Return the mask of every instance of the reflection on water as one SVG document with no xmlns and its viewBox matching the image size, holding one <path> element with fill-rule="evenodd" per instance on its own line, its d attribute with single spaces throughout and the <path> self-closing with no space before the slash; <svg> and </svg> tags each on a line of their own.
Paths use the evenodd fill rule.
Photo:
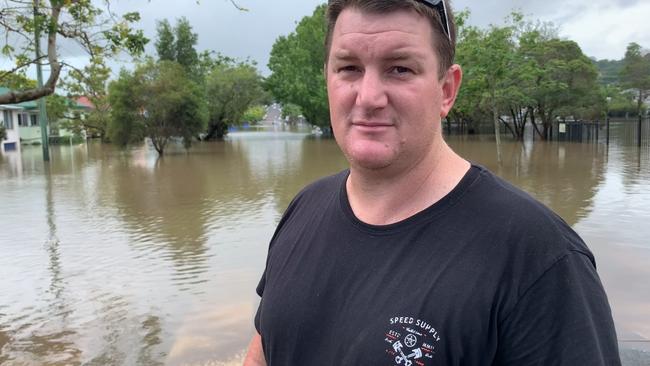
<svg viewBox="0 0 650 366">
<path fill-rule="evenodd" d="M 253 290 L 264 265 L 268 240 L 289 200 L 307 183 L 345 168 L 346 164 L 334 141 L 309 138 L 306 134 L 283 132 L 234 132 L 226 142 L 197 144 L 188 155 L 181 147 L 158 160 L 154 151 L 145 145 L 124 151 L 102 144 L 53 147 L 49 166 L 41 162 L 41 147 L 25 147 L 21 153 L 0 154 L 0 202 L 3 212 L 0 222 L 0 293 L 0 364 L 95 365 L 115 364 L 140 365 L 204 363 L 208 360 L 228 360 L 241 352 L 253 332 L 252 319 L 258 300 Z M 650 200 L 650 152 L 646 145 L 641 151 L 625 141 L 625 127 L 611 146 L 568 143 L 504 143 L 501 164 L 497 164 L 494 143 L 488 138 L 450 137 L 450 144 L 466 158 L 486 166 L 551 206 L 583 235 L 597 256 L 599 271 L 609 295 L 619 332 L 625 347 L 643 349 L 646 343 L 636 341 L 650 338 L 650 268 L 650 246 L 647 242 Z"/>
</svg>

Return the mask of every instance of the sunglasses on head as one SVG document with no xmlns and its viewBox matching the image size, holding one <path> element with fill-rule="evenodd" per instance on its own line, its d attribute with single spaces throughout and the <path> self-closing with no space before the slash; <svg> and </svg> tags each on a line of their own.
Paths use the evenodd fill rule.
<svg viewBox="0 0 650 366">
<path fill-rule="evenodd" d="M 446 6 L 444 0 L 418 0 L 418 1 L 427 5 L 434 9 L 439 13 L 444 33 L 449 39 L 451 41 L 450 29 L 448 19 Z"/>
</svg>

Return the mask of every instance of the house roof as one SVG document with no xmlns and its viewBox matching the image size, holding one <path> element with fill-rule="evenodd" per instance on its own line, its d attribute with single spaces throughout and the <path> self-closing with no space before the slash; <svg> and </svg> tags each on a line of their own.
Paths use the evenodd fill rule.
<svg viewBox="0 0 650 366">
<path fill-rule="evenodd" d="M 22 110 L 23 108 L 16 105 L 12 105 L 0 104 L 0 109 L 7 110 Z"/>
<path fill-rule="evenodd" d="M 80 109 L 90 109 L 94 108 L 91 102 L 85 97 L 79 97 L 76 101 L 70 98 L 66 98 L 69 108 Z M 20 109 L 29 110 L 38 110 L 38 104 L 37 100 L 28 101 L 14 104 L 10 104 L 13 108 L 10 109 L 18 109 L 14 107 L 16 107 Z M 6 87 L 0 86 L 0 95 L 11 91 L 12 90 Z M 82 98 L 86 100 L 82 103 Z M 3 106 L 9 106 L 8 104 Z"/>
<path fill-rule="evenodd" d="M 38 109 L 38 105 L 36 101 L 28 101 L 19 103 L 13 104 L 10 105 L 15 106 L 28 110 Z M 0 86 L 0 94 L 4 94 L 9 92 L 12 90 L 6 87 Z"/>
<path fill-rule="evenodd" d="M 77 98 L 76 97 L 76 102 L 77 106 L 84 107 L 88 109 L 94 109 L 94 104 L 90 101 L 88 97 L 84 96 L 82 96 Z"/>
</svg>

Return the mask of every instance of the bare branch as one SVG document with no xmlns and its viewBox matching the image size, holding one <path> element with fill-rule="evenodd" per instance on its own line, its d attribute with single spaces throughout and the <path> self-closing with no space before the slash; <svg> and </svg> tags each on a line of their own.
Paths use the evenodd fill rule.
<svg viewBox="0 0 650 366">
<path fill-rule="evenodd" d="M 56 27 L 50 27 L 48 35 L 48 39 L 47 56 L 51 69 L 49 77 L 46 83 L 41 87 L 39 87 L 22 91 L 13 91 L 0 95 L 0 104 L 15 104 L 25 101 L 38 99 L 53 93 L 61 70 L 61 66 L 58 61 L 56 51 Z M 62 3 L 52 7 L 51 20 L 54 24 L 58 24 Z"/>
<path fill-rule="evenodd" d="M 16 66 L 15 68 L 7 71 L 1 71 L 0 74 L 0 80 L 1 80 L 21 69 L 32 64 L 37 62 L 45 58 L 47 56 L 41 56 L 40 58 L 31 60 Z"/>
<path fill-rule="evenodd" d="M 248 9 L 243 7 L 242 7 L 235 2 L 234 0 L 230 0 L 230 1 L 235 8 L 241 11 L 248 11 Z"/>
</svg>

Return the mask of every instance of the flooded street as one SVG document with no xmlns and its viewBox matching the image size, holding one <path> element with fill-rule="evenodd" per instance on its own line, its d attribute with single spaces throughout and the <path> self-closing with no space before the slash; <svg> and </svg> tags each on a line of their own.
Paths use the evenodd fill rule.
<svg viewBox="0 0 650 366">
<path fill-rule="evenodd" d="M 160 160 L 153 148 L 144 145 L 125 150 L 98 143 L 52 147 L 50 166 L 43 165 L 40 146 L 0 156 L 0 365 L 177 365 L 225 362 L 239 357 L 254 331 L 252 320 L 259 300 L 254 290 L 264 266 L 268 242 L 287 204 L 304 185 L 318 178 L 345 169 L 346 162 L 333 140 L 310 138 L 306 133 L 271 131 L 234 132 L 223 142 L 197 144 L 187 153 L 181 148 L 172 149 Z M 650 150 L 647 141 L 640 150 L 627 136 L 627 126 L 614 124 L 612 145 L 561 142 L 503 143 L 501 164 L 497 163 L 496 147 L 490 138 L 452 136 L 447 140 L 462 156 L 487 167 L 552 207 L 583 237 L 596 256 L 598 270 L 610 299 L 626 365 L 649 365 L 650 343 Z"/>
</svg>

